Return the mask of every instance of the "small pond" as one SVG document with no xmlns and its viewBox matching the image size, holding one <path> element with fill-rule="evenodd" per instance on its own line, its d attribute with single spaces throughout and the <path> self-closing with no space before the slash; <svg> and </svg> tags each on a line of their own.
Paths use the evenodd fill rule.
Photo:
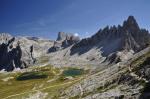
<svg viewBox="0 0 150 99">
<path fill-rule="evenodd" d="M 65 76 L 76 76 L 81 75 L 85 72 L 83 71 L 85 70 L 81 69 L 70 68 L 66 70 L 63 72 L 64 77 Z"/>
<path fill-rule="evenodd" d="M 17 77 L 17 80 L 21 80 L 19 81 L 24 80 L 37 79 L 47 78 L 48 76 L 48 74 L 41 72 L 25 72 L 27 73 L 23 73 Z"/>
</svg>

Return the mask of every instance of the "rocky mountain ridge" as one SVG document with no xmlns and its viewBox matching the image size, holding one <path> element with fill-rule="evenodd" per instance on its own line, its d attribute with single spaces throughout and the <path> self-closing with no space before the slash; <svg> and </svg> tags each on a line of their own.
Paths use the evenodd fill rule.
<svg viewBox="0 0 150 99">
<path fill-rule="evenodd" d="M 14 47 L 18 45 L 17 41 L 18 42 L 20 42 L 21 49 L 22 53 L 22 60 L 24 60 L 29 61 L 25 63 L 30 66 L 31 60 L 33 61 L 31 62 L 36 61 L 37 57 L 40 61 L 41 57 L 46 56 L 47 58 L 47 63 L 51 64 L 55 66 L 59 66 L 88 65 L 98 65 L 102 63 L 108 63 L 106 62 L 113 63 L 117 63 L 121 61 L 128 60 L 133 54 L 138 52 L 145 48 L 149 45 L 150 41 L 150 35 L 148 31 L 144 29 L 140 29 L 140 28 L 135 19 L 133 16 L 129 16 L 127 20 L 123 22 L 123 23 L 122 27 L 121 25 L 109 27 L 108 26 L 103 29 L 100 29 L 97 33 L 92 36 L 88 38 L 84 38 L 81 41 L 79 37 L 69 33 L 61 32 L 58 33 L 58 37 L 56 41 L 54 41 L 46 40 L 34 37 L 16 37 L 14 42 L 13 43 Z M 5 41 L 4 44 L 7 43 L 6 41 L 10 40 L 11 35 L 7 35 L 3 34 L 0 37 L 2 39 L 4 39 L 0 41 Z M 31 49 L 33 46 L 33 55 L 30 54 Z"/>
<path fill-rule="evenodd" d="M 82 40 L 78 43 L 74 45 L 71 49 L 71 55 L 78 53 L 80 55 L 85 53 L 92 49 L 94 47 L 95 47 L 102 50 L 100 51 L 104 52 L 102 54 L 102 56 L 110 58 L 113 56 L 109 56 L 112 54 L 114 56 L 119 51 L 124 52 L 122 51 L 127 52 L 131 51 L 136 53 L 137 52 L 147 47 L 150 43 L 150 36 L 149 32 L 145 29 L 140 29 L 134 17 L 133 16 L 129 16 L 127 20 L 123 22 L 123 24 L 122 26 L 118 25 L 116 28 L 116 26 L 108 27 L 108 26 L 103 29 L 100 29 L 96 34 L 89 38 L 86 38 Z"/>
</svg>

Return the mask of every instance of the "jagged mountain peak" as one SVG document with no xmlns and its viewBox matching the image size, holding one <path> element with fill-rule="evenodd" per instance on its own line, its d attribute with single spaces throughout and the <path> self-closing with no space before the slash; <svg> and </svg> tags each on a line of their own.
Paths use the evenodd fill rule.
<svg viewBox="0 0 150 99">
<path fill-rule="evenodd" d="M 135 20 L 134 16 L 129 16 L 127 20 L 128 23 L 137 24 L 136 19 Z"/>
<path fill-rule="evenodd" d="M 135 18 L 133 17 L 135 16 L 129 16 L 127 20 L 125 22 L 124 20 L 123 27 L 123 28 L 131 32 L 136 32 L 140 30 L 139 26 Z"/>
<path fill-rule="evenodd" d="M 71 55 L 75 54 L 76 53 L 83 54 L 87 52 L 93 48 L 94 47 L 98 48 L 96 49 L 101 49 L 102 53 L 102 56 L 108 57 L 109 55 L 113 53 L 117 53 L 119 51 L 125 51 L 129 52 L 130 50 L 134 50 L 132 51 L 137 52 L 147 47 L 150 43 L 150 35 L 148 31 L 144 29 L 140 29 L 140 28 L 135 19 L 133 16 L 129 16 L 127 20 L 124 21 L 122 27 L 121 25 L 109 27 L 110 26 L 107 26 L 103 29 L 101 29 L 95 34 L 91 37 L 90 38 L 86 38 L 82 40 L 78 43 L 74 45 L 71 49 Z"/>
</svg>

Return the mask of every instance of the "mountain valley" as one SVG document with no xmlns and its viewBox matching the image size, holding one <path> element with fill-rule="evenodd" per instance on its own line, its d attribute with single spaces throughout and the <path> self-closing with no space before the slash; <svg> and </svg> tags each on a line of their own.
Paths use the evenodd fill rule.
<svg viewBox="0 0 150 99">
<path fill-rule="evenodd" d="M 133 16 L 129 16 L 127 20 L 124 21 L 122 25 L 107 27 L 101 29 L 91 37 L 81 39 L 79 36 L 72 33 L 59 32 L 57 40 L 51 40 L 34 37 L 14 37 L 7 33 L 1 33 L 0 36 L 0 88 L 0 98 L 5 99 L 150 99 L 150 91 L 149 87 L 150 79 L 150 35 L 149 31 L 145 29 L 141 29 L 136 20 Z"/>
</svg>

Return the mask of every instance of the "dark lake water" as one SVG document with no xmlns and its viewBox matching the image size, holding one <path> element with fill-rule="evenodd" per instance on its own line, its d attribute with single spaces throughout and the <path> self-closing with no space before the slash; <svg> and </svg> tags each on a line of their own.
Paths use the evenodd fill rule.
<svg viewBox="0 0 150 99">
<path fill-rule="evenodd" d="M 72 69 L 65 70 L 63 73 L 64 76 L 76 76 L 84 74 L 83 73 L 83 69 L 76 69 L 70 68 Z"/>
</svg>

